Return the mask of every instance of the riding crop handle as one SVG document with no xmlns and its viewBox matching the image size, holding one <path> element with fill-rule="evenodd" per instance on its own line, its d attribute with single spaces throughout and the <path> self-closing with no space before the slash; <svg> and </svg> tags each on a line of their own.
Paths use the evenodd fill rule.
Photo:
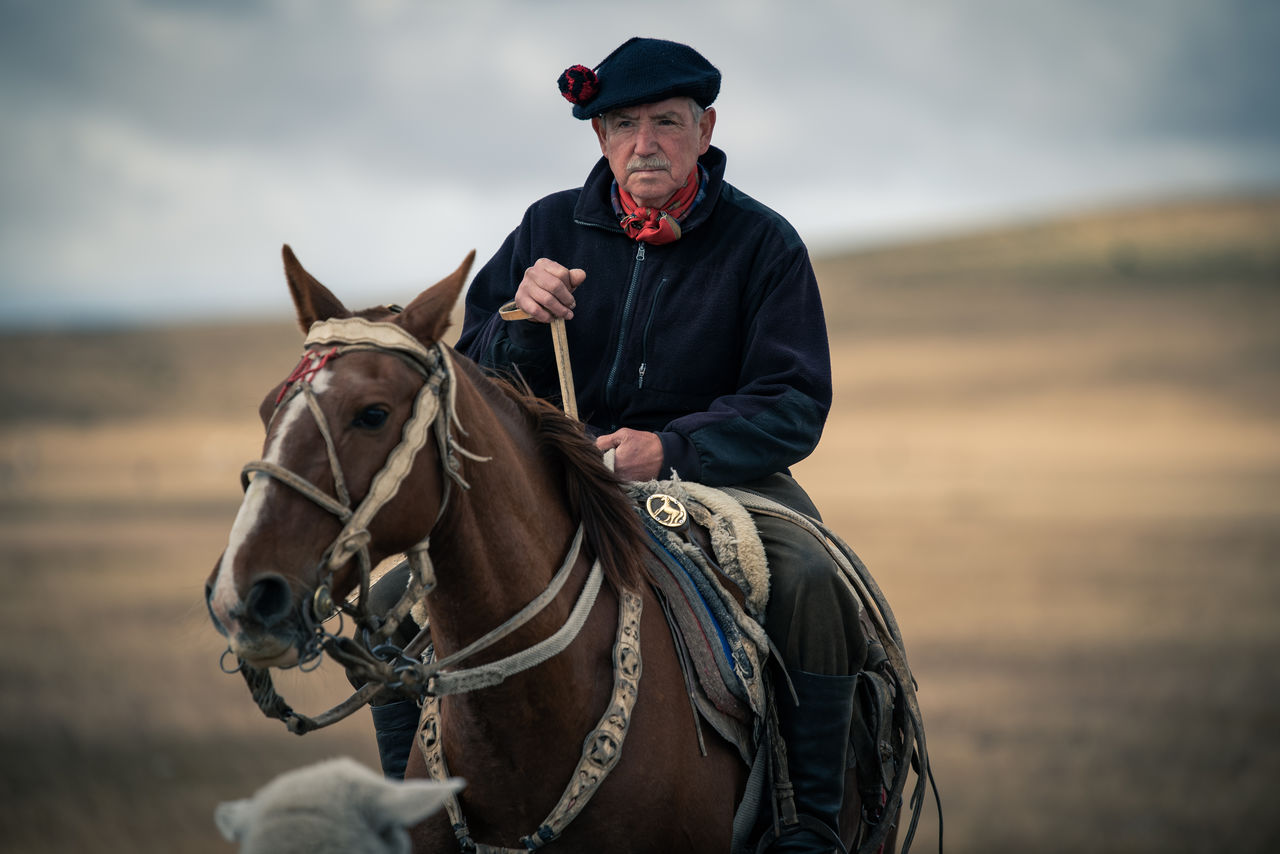
<svg viewBox="0 0 1280 854">
<path fill-rule="evenodd" d="M 563 406 L 566 413 L 575 420 L 579 420 L 575 391 L 568 346 L 565 319 L 556 317 L 550 321 Z M 530 315 L 517 307 L 512 300 L 499 309 L 499 315 L 503 320 L 510 321 L 530 319 Z"/>
</svg>

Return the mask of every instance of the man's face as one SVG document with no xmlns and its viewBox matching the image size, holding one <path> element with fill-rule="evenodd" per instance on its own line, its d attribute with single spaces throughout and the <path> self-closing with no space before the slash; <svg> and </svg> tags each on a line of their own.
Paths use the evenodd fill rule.
<svg viewBox="0 0 1280 854">
<path fill-rule="evenodd" d="M 619 186 L 627 191 L 643 207 L 660 207 L 685 183 L 699 156 L 708 150 L 715 121 L 715 111 L 709 107 L 695 123 L 692 102 L 686 97 L 676 97 L 659 102 L 623 108 L 592 120 L 603 153 Z"/>
</svg>

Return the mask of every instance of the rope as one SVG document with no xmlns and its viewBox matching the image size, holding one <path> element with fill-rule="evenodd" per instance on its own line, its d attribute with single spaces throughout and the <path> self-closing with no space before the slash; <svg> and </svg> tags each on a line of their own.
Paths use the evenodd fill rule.
<svg viewBox="0 0 1280 854">
<path fill-rule="evenodd" d="M 242 487 L 247 489 L 250 472 L 261 472 L 289 486 L 318 505 L 344 521 L 352 517 L 350 508 L 340 503 L 316 487 L 308 481 L 276 464 L 265 460 L 247 463 L 243 466 L 241 475 Z"/>
<path fill-rule="evenodd" d="M 326 449 L 326 451 L 335 482 L 335 490 L 342 505 L 350 509 L 351 502 L 334 442 L 330 430 L 320 430 Z M 318 424 L 325 423 L 325 417 L 312 386 L 308 381 L 302 386 L 305 401 L 314 418 Z M 339 351 L 336 347 L 325 356 L 324 362 Z"/>
<path fill-rule="evenodd" d="M 543 610 L 561 592 L 577 561 L 585 533 L 580 525 L 564 559 L 546 588 L 514 616 L 464 648 L 439 661 L 420 663 L 412 659 L 428 645 L 429 633 L 425 627 L 399 655 L 403 662 L 394 668 L 352 639 L 328 635 L 322 645 L 323 651 L 347 669 L 370 682 L 344 702 L 313 719 L 295 712 L 275 692 L 269 671 L 259 671 L 244 664 L 242 671 L 263 714 L 283 720 L 291 731 L 301 734 L 335 723 L 361 708 L 381 687 L 392 687 L 420 702 L 424 696 L 462 693 L 499 684 L 510 676 L 541 664 L 566 649 L 580 633 L 598 596 L 603 580 L 603 568 L 598 560 L 592 565 L 582 591 L 564 624 L 555 633 L 531 647 L 488 664 L 445 673 L 440 670 L 470 657 L 514 633 Z M 407 592 L 425 589 L 420 580 L 412 575 Z"/>
<path fill-rule="evenodd" d="M 560 653 L 577 637 L 585 623 L 595 602 L 603 580 L 601 564 L 597 561 L 593 566 L 577 602 L 567 621 L 557 632 L 531 647 L 491 663 L 467 669 L 448 672 L 438 672 L 430 678 L 428 692 L 441 695 L 462 693 L 499 684 L 510 676 L 538 665 Z M 512 626 L 510 630 L 504 631 L 499 637 L 508 635 L 517 626 Z"/>
</svg>

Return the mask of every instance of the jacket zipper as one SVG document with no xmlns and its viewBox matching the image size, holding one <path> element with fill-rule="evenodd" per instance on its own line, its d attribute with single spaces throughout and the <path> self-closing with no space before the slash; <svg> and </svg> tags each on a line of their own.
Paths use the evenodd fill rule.
<svg viewBox="0 0 1280 854">
<path fill-rule="evenodd" d="M 642 357 L 638 372 L 637 389 L 642 389 L 647 368 L 647 354 L 650 331 L 660 299 L 661 293 L 667 282 L 668 278 L 663 278 L 656 289 L 648 317 L 646 321 L 642 338 Z"/>
<path fill-rule="evenodd" d="M 621 362 L 630 321 L 632 314 L 642 266 L 645 259 L 645 246 L 644 242 L 638 242 L 633 270 L 624 306 L 615 355 L 608 376 L 606 384 L 606 398 L 611 409 L 615 409 L 615 385 Z"/>
</svg>

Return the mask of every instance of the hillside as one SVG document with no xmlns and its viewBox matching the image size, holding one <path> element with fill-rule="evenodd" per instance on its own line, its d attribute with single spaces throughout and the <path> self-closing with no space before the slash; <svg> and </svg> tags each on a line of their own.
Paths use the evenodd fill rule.
<svg viewBox="0 0 1280 854">
<path fill-rule="evenodd" d="M 951 236 L 819 258 L 820 269 L 837 278 L 854 278 L 879 285 L 927 284 L 941 279 L 984 280 L 1021 284 L 1100 285 L 1116 286 L 1211 279 L 1280 283 L 1280 194 L 1255 197 L 1178 202 L 1094 212 L 957 234 Z"/>
<path fill-rule="evenodd" d="M 1049 321 L 1062 291 L 1103 290 L 1123 301 L 1123 293 L 1143 288 L 1280 287 L 1280 196 L 1173 204 L 1097 213 L 815 258 L 832 338 L 890 335 L 925 325 L 979 331 L 1003 325 Z M 179 412 L 224 416 L 255 405 L 263 379 L 287 369 L 298 352 L 300 335 L 291 323 L 268 323 L 80 332 L 0 333 L 0 424 L 51 420 L 77 422 Z"/>
<path fill-rule="evenodd" d="M 1280 197 L 1193 203 L 1098 213 L 817 259 L 831 333 L 836 400 L 819 450 L 794 469 L 829 523 L 861 554 L 887 595 L 907 640 L 946 814 L 948 852 L 1274 852 L 1280 832 L 1270 792 L 1280 770 L 1278 661 L 1280 657 L 1280 526 Z M 201 585 L 224 545 L 240 499 L 239 468 L 261 451 L 259 399 L 298 359 L 299 330 L 277 323 L 0 335 L 0 612 L 6 640 L 0 651 L 8 701 L 0 705 L 0 832 L 11 852 L 123 852 L 226 852 L 210 818 L 218 800 L 244 796 L 283 769 L 343 752 L 375 763 L 367 713 L 300 740 L 260 715 L 239 679 L 219 673 L 220 644 L 201 603 Z M 346 695 L 344 677 L 324 668 L 280 680 L 285 699 L 309 714 Z M 926 811 L 916 849 L 933 851 L 936 827 Z"/>
</svg>

